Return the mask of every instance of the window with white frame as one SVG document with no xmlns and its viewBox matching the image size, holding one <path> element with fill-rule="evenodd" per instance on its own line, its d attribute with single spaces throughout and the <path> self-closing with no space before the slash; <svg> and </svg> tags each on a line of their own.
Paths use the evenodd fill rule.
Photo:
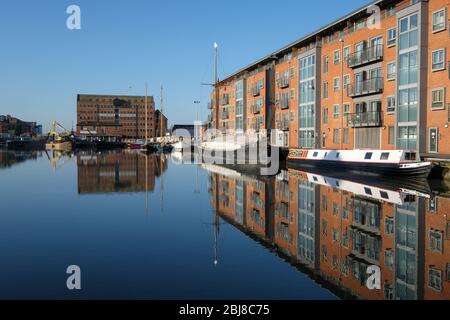
<svg viewBox="0 0 450 320">
<path fill-rule="evenodd" d="M 434 12 L 432 16 L 432 29 L 433 33 L 445 30 L 446 28 L 446 9 L 441 9 L 441 10 Z"/>
<path fill-rule="evenodd" d="M 295 74 L 295 69 L 294 68 L 290 68 L 290 78 L 294 78 Z"/>
<path fill-rule="evenodd" d="M 340 79 L 341 78 L 337 77 L 333 79 L 333 88 L 334 92 L 336 92 L 340 90 Z"/>
<path fill-rule="evenodd" d="M 433 251 L 443 253 L 443 232 L 436 230 L 430 230 L 429 235 L 429 249 Z"/>
<path fill-rule="evenodd" d="M 328 73 L 328 68 L 329 60 L 328 56 L 325 56 L 324 58 L 323 73 Z"/>
<path fill-rule="evenodd" d="M 328 81 L 326 81 L 324 82 L 323 91 L 323 98 L 328 98 L 329 94 L 329 88 Z"/>
<path fill-rule="evenodd" d="M 346 74 L 348 75 L 344 75 L 343 80 L 343 88 L 346 89 L 349 87 L 350 83 L 350 75 Z"/>
<path fill-rule="evenodd" d="M 429 270 L 429 281 L 428 286 L 432 289 L 436 291 L 441 292 L 442 290 L 442 271 L 435 268 L 430 267 Z"/>
<path fill-rule="evenodd" d="M 387 64 L 387 79 L 388 81 L 395 80 L 396 78 L 396 62 L 391 62 Z"/>
<path fill-rule="evenodd" d="M 439 109 L 443 109 L 445 105 L 444 106 L 445 100 L 445 88 L 436 88 L 438 89 L 433 89 L 431 93 L 431 109 L 434 110 Z"/>
<path fill-rule="evenodd" d="M 339 118 L 340 110 L 340 106 L 338 105 L 334 105 L 333 108 L 333 115 L 334 119 L 338 119 Z"/>
<path fill-rule="evenodd" d="M 348 58 L 350 55 L 350 51 L 351 47 L 349 45 L 347 48 L 346 46 L 343 50 L 343 57 L 344 59 L 348 59 Z"/>
<path fill-rule="evenodd" d="M 344 103 L 344 109 L 343 107 L 344 111 L 344 114 L 349 114 L 350 112 L 350 104 L 346 103 L 345 105 Z"/>
<path fill-rule="evenodd" d="M 386 112 L 389 113 L 395 113 L 396 107 L 396 97 L 394 96 L 388 96 L 386 99 Z"/>
<path fill-rule="evenodd" d="M 340 50 L 336 50 L 335 52 L 334 50 L 334 64 L 339 64 L 340 62 Z"/>
<path fill-rule="evenodd" d="M 439 49 L 432 52 L 432 71 L 437 71 L 444 70 L 445 68 L 445 49 Z"/>
<path fill-rule="evenodd" d="M 391 47 L 396 45 L 397 36 L 397 32 L 396 28 L 392 28 L 387 31 L 387 46 L 390 47 Z"/>
</svg>

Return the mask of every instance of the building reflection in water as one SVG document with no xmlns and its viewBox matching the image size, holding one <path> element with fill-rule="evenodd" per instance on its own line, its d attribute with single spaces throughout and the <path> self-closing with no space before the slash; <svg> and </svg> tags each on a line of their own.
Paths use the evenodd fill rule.
<svg viewBox="0 0 450 320">
<path fill-rule="evenodd" d="M 167 170 L 168 164 L 167 156 L 161 155 L 148 155 L 136 152 L 105 152 L 99 153 L 85 152 L 77 155 L 78 181 L 78 194 L 84 194 L 107 193 L 122 193 L 149 192 L 154 191 L 155 185 L 155 179 L 160 176 Z"/>
<path fill-rule="evenodd" d="M 348 181 L 305 172 L 289 170 L 270 178 L 251 178 L 217 166 L 209 175 L 211 203 L 216 214 L 293 265 L 299 270 L 344 299 L 409 299 L 450 299 L 450 203 L 450 199 L 392 185 L 387 186 Z M 381 290 L 370 290 L 367 286 L 367 267 L 376 265 L 381 268 Z M 418 190 L 427 189 L 417 185 Z"/>
<path fill-rule="evenodd" d="M 42 154 L 42 152 L 38 151 L 9 151 L 5 149 L 4 150 L 0 150 L 0 169 L 5 169 L 24 162 L 28 160 L 37 160 Z"/>
</svg>

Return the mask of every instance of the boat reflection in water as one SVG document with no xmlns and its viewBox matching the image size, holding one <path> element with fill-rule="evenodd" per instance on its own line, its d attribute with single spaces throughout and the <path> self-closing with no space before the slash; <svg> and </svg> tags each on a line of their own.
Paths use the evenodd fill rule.
<svg viewBox="0 0 450 320">
<path fill-rule="evenodd" d="M 450 299 L 450 199 L 432 195 L 426 182 L 415 182 L 415 188 L 410 188 L 410 184 L 399 181 L 384 183 L 374 181 L 366 183 L 325 176 L 321 174 L 295 170 L 284 171 L 276 177 L 266 178 L 245 176 L 235 171 L 215 166 L 203 166 L 211 172 L 209 178 L 211 203 L 216 215 L 264 246 L 341 298 L 346 299 L 384 299 L 388 300 L 405 299 Z M 371 290 L 367 285 L 367 269 L 371 266 L 378 266 L 381 271 L 381 290 Z"/>
<path fill-rule="evenodd" d="M 149 192 L 154 191 L 156 177 L 160 177 L 167 169 L 168 165 L 168 158 L 164 155 L 147 155 L 139 152 L 129 151 L 106 151 L 101 153 L 91 152 L 82 152 L 77 155 L 78 181 L 78 194 L 85 194 L 124 193 Z"/>
</svg>

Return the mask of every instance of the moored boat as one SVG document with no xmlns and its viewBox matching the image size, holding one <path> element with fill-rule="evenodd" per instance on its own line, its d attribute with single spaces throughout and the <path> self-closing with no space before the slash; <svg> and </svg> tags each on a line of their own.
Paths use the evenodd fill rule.
<svg viewBox="0 0 450 320">
<path fill-rule="evenodd" d="M 322 150 L 290 149 L 287 161 L 290 166 L 308 166 L 319 167 L 326 170 L 340 170 L 366 174 L 385 175 L 418 176 L 429 176 L 432 166 L 431 162 L 422 162 L 416 152 L 403 150 Z"/>
</svg>

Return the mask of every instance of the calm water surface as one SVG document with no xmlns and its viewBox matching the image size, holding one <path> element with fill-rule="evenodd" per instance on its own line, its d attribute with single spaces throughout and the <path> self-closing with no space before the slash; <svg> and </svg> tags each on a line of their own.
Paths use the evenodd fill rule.
<svg viewBox="0 0 450 320">
<path fill-rule="evenodd" d="M 316 173 L 283 170 L 277 177 L 254 177 L 217 166 L 175 165 L 168 156 L 151 156 L 130 152 L 83 153 L 61 156 L 43 153 L 16 153 L 0 151 L 0 251 L 2 258 L 0 269 L 0 298 L 124 298 L 171 299 L 450 299 L 450 216 L 450 199 L 427 192 L 428 186 L 407 189 L 336 179 Z M 82 291 L 69 291 L 66 286 L 68 265 L 79 265 L 82 273 Z M 366 285 L 368 266 L 379 266 L 381 290 L 369 290 Z"/>
</svg>

